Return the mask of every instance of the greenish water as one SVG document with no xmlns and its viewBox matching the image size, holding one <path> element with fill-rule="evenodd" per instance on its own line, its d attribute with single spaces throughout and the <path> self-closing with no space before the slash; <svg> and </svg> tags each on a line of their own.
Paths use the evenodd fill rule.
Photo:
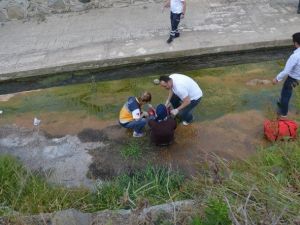
<svg viewBox="0 0 300 225">
<path fill-rule="evenodd" d="M 151 76 L 131 78 L 118 80 L 97 82 L 91 77 L 90 82 L 85 84 L 78 84 L 44 89 L 37 91 L 19 94 L 5 102 L 0 102 L 1 108 L 5 113 L 6 116 L 12 119 L 16 116 L 22 116 L 22 114 L 29 114 L 40 115 L 44 113 L 55 113 L 68 112 L 74 114 L 78 113 L 95 116 L 101 120 L 110 120 L 118 118 L 119 111 L 123 104 L 129 96 L 137 96 L 141 93 L 146 90 L 151 92 L 153 96 L 153 106 L 164 102 L 167 96 L 167 91 L 159 86 L 153 84 L 153 79 L 158 78 L 158 73 Z M 252 79 L 272 80 L 277 73 L 283 68 L 284 61 L 269 61 L 269 62 L 246 64 L 188 71 L 182 73 L 192 77 L 197 81 L 204 93 L 201 103 L 195 110 L 196 120 L 200 121 L 209 119 L 213 119 L 228 113 L 237 112 L 253 109 L 264 111 L 269 107 L 275 107 L 275 102 L 279 95 L 282 83 L 273 87 L 273 84 L 252 86 L 245 84 Z M 292 103 L 292 108 L 299 104 L 299 100 L 294 96 Z M 296 91 L 295 96 L 299 95 Z"/>
</svg>

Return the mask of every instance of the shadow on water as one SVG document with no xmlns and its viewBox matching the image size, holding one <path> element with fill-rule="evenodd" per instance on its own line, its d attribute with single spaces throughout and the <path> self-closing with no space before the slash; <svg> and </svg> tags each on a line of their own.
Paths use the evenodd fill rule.
<svg viewBox="0 0 300 225">
<path fill-rule="evenodd" d="M 228 52 L 189 57 L 184 57 L 173 59 L 154 61 L 147 63 L 141 63 L 122 66 L 117 66 L 99 69 L 68 72 L 32 77 L 21 78 L 19 79 L 0 82 L 0 94 L 6 94 L 37 89 L 41 89 L 56 86 L 62 86 L 70 84 L 91 82 L 91 80 L 95 81 L 103 81 L 138 77 L 142 77 L 155 74 L 166 74 L 174 72 L 180 72 L 205 68 L 218 67 L 220 66 L 267 61 L 286 58 L 291 53 L 292 49 L 291 47 L 278 47 L 276 48 L 265 48 L 236 52 Z"/>
</svg>

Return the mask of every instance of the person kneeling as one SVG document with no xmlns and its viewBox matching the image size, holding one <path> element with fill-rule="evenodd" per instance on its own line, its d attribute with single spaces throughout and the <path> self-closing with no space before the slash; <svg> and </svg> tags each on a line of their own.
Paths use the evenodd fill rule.
<svg viewBox="0 0 300 225">
<path fill-rule="evenodd" d="M 176 127 L 176 121 L 168 115 L 168 111 L 165 105 L 161 104 L 157 106 L 156 111 L 156 118 L 153 120 L 149 120 L 148 124 L 151 130 L 151 141 L 157 145 L 158 146 L 165 146 L 169 145 L 173 142 L 174 138 L 174 134 Z"/>
</svg>

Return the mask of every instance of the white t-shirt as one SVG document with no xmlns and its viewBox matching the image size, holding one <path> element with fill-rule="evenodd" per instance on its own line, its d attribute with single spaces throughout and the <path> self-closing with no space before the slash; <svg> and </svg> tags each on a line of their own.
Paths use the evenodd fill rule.
<svg viewBox="0 0 300 225">
<path fill-rule="evenodd" d="M 191 78 L 185 75 L 179 74 L 171 74 L 169 77 L 172 79 L 173 83 L 172 92 L 176 95 L 182 100 L 188 96 L 189 96 L 190 100 L 197 100 L 201 97 L 203 96 L 202 90 L 200 88 L 196 82 Z"/>
<path fill-rule="evenodd" d="M 170 4 L 171 12 L 178 14 L 183 12 L 183 2 L 186 0 L 170 0 Z"/>
</svg>

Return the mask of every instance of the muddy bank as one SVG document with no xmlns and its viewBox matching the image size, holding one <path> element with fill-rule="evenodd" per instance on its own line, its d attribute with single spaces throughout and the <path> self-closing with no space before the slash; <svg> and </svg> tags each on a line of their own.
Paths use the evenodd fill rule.
<svg viewBox="0 0 300 225">
<path fill-rule="evenodd" d="M 150 141 L 148 136 L 137 140 L 132 138 L 132 134 L 118 125 L 109 125 L 101 129 L 85 128 L 73 135 L 62 135 L 61 131 L 48 134 L 44 132 L 15 126 L 1 126 L 0 131 L 0 152 L 11 154 L 21 159 L 25 165 L 31 169 L 41 171 L 46 174 L 49 181 L 71 187 L 84 185 L 90 188 L 95 182 L 110 179 L 125 172 L 129 174 L 144 168 L 148 165 L 161 166 L 170 166 L 181 171 L 188 177 L 195 174 L 200 164 L 210 161 L 212 153 L 226 159 L 243 159 L 254 153 L 257 146 L 264 143 L 262 129 L 264 117 L 261 112 L 252 110 L 244 112 L 226 115 L 216 120 L 194 123 L 189 126 L 178 125 L 174 144 L 168 147 L 156 147 Z M 136 142 L 141 151 L 141 155 L 138 159 L 124 158 L 121 152 L 132 141 Z M 74 129 L 72 133 L 77 129 L 79 121 L 73 123 Z M 59 135 L 61 138 L 52 138 Z"/>
</svg>

